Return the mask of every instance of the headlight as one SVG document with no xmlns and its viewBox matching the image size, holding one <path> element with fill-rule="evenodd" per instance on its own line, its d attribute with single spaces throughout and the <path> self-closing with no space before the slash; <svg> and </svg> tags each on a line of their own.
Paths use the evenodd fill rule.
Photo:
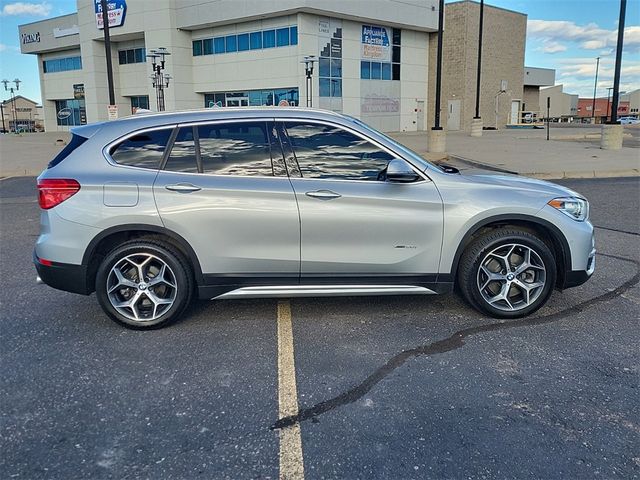
<svg viewBox="0 0 640 480">
<path fill-rule="evenodd" d="M 578 221 L 585 221 L 589 215 L 589 204 L 587 200 L 576 197 L 567 197 L 563 198 L 557 198 L 548 202 L 549 205 Z"/>
</svg>

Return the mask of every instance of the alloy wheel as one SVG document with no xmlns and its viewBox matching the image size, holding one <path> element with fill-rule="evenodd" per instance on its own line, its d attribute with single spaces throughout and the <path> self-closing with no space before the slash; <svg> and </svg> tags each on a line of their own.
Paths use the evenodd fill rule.
<svg viewBox="0 0 640 480">
<path fill-rule="evenodd" d="M 488 304 L 497 309 L 510 312 L 524 309 L 533 304 L 541 295 L 546 284 L 546 268 L 540 256 L 534 249 L 522 244 L 513 243 L 500 246 L 485 255 L 480 264 L 477 274 L 477 286 L 483 298 Z"/>
<path fill-rule="evenodd" d="M 130 320 L 142 323 L 146 323 L 155 321 L 168 311 L 175 302 L 177 293 L 177 284 L 175 275 L 167 263 L 154 254 L 140 253 L 126 256 L 118 261 L 111 269 L 107 278 L 107 296 L 114 309 L 120 314 Z"/>
</svg>

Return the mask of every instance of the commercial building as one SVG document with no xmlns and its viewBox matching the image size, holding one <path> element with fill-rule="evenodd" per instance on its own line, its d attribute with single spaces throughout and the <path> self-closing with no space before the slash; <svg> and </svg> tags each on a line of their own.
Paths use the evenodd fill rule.
<svg viewBox="0 0 640 480">
<path fill-rule="evenodd" d="M 552 121 L 561 122 L 573 122 L 578 113 L 578 102 L 579 98 L 577 94 L 570 94 L 563 92 L 563 85 L 561 84 L 546 88 L 540 90 L 539 101 L 539 119 L 544 119 L 548 118 Z M 547 98 L 549 98 L 550 107 L 547 116 Z"/>
<path fill-rule="evenodd" d="M 384 131 L 423 131 L 433 125 L 433 114 L 438 16 L 438 0 L 167 0 L 146 1 L 110 0 L 109 18 L 116 103 L 120 117 L 138 108 L 157 109 L 156 92 L 151 79 L 151 64 L 147 57 L 153 48 L 165 47 L 170 54 L 166 59 L 165 72 L 172 76 L 163 94 L 166 110 L 255 105 L 305 105 L 307 97 L 304 56 L 317 56 L 310 86 L 311 105 L 351 114 Z M 19 29 L 22 53 L 37 54 L 46 130 L 65 130 L 74 125 L 107 119 L 109 101 L 100 4 L 99 0 L 77 0 L 77 13 L 23 25 Z M 518 122 L 526 105 L 533 101 L 538 84 L 526 90 L 524 58 L 526 15 L 486 5 L 483 54 L 481 112 L 485 125 L 501 126 Z M 447 4 L 445 23 L 442 122 L 449 130 L 468 129 L 474 113 L 479 4 L 467 0 Z"/>
<path fill-rule="evenodd" d="M 112 0 L 110 15 L 112 54 L 116 99 L 120 116 L 128 114 L 137 106 L 156 110 L 155 91 L 150 80 L 151 68 L 145 57 L 152 48 L 164 47 L 172 54 L 166 58 L 166 71 L 172 78 L 165 92 L 166 110 L 201 108 L 216 105 L 226 106 L 306 104 L 304 56 L 318 56 L 313 74 L 311 93 L 313 105 L 354 115 L 383 130 L 415 130 L 426 125 L 418 112 L 423 112 L 427 94 L 427 84 L 429 33 L 437 30 L 437 0 L 376 0 L 366 1 L 314 0 L 281 0 L 274 2 L 255 0 L 176 0 L 136 1 Z M 77 13 L 20 26 L 21 50 L 38 56 L 46 129 L 53 130 L 108 118 L 108 97 L 105 53 L 99 3 L 94 0 L 79 0 Z"/>
<path fill-rule="evenodd" d="M 628 115 L 638 118 L 640 117 L 640 88 L 626 93 L 621 95 L 620 96 L 620 102 L 629 102 L 629 110 Z"/>
<path fill-rule="evenodd" d="M 611 115 L 612 99 L 611 97 L 607 97 L 603 98 L 596 98 L 594 103 L 594 98 L 579 98 L 578 102 L 577 113 L 578 120 L 583 123 L 603 123 L 607 122 Z M 628 101 L 619 101 L 618 105 L 617 114 L 618 117 L 630 115 L 630 105 Z"/>
<path fill-rule="evenodd" d="M 484 4 L 482 60 L 479 113 L 485 127 L 501 128 L 508 124 L 519 123 L 527 105 L 538 107 L 537 91 L 541 85 L 552 85 L 556 71 L 524 66 L 525 41 L 527 16 L 521 13 Z M 445 4 L 445 26 L 443 38 L 443 63 L 441 124 L 449 130 L 469 130 L 475 110 L 480 4 L 474 1 L 465 0 Z M 429 125 L 433 124 L 435 93 L 435 69 L 429 69 Z M 437 34 L 432 34 L 429 53 L 429 64 L 435 65 L 437 50 Z"/>
<path fill-rule="evenodd" d="M 42 131 L 44 127 L 42 116 L 42 106 L 31 100 L 21 95 L 17 95 L 12 99 L 3 100 L 0 104 L 0 111 L 2 123 L 2 131 L 23 131 L 27 132 Z"/>
</svg>

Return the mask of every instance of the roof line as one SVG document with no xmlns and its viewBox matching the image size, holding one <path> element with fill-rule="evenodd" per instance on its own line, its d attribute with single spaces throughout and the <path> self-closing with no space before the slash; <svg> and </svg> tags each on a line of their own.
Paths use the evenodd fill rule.
<svg viewBox="0 0 640 480">
<path fill-rule="evenodd" d="M 28 26 L 47 21 L 54 20 L 61 18 L 78 14 L 78 12 L 74 12 L 72 13 L 66 14 L 54 17 L 46 18 L 44 19 L 18 25 L 18 27 Z"/>
</svg>

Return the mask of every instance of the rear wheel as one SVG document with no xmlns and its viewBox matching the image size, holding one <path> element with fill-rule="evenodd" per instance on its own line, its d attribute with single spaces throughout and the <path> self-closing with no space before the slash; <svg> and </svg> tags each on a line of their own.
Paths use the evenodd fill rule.
<svg viewBox="0 0 640 480">
<path fill-rule="evenodd" d="M 496 229 L 477 238 L 465 251 L 461 260 L 458 272 L 459 284 L 464 296 L 471 305 L 482 312 L 498 318 L 519 318 L 530 314 L 545 304 L 552 293 L 556 278 L 556 268 L 554 254 L 543 241 L 531 233 L 514 229 Z"/>
<path fill-rule="evenodd" d="M 102 261 L 96 276 L 96 293 L 101 307 L 114 321 L 129 328 L 140 329 L 160 328 L 178 319 L 190 303 L 193 289 L 192 275 L 188 264 L 179 252 L 169 245 L 156 240 L 132 240 L 115 249 Z"/>
</svg>

